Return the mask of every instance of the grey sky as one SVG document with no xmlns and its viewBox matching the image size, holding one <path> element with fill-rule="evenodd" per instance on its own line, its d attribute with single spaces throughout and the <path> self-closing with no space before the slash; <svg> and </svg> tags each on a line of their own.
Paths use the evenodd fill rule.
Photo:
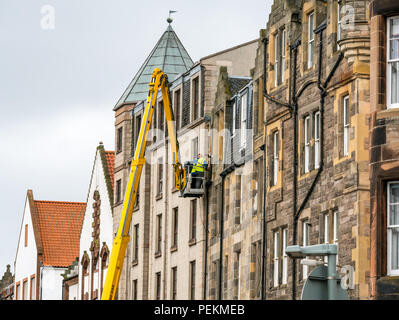
<svg viewBox="0 0 399 320">
<path fill-rule="evenodd" d="M 36 200 L 86 201 L 90 177 L 96 146 L 103 140 L 106 150 L 114 150 L 114 115 L 112 109 L 151 50 L 167 27 L 166 19 L 170 10 L 177 10 L 172 26 L 193 60 L 257 38 L 261 28 L 265 28 L 272 0 L 237 1 L 233 0 L 172 0 L 168 1 L 104 0 L 0 0 L 0 169 L 0 278 L 4 272 L 7 264 L 13 266 L 27 189 L 31 188 Z M 41 7 L 48 4 L 55 8 L 55 30 L 45 30 L 41 28 Z"/>
</svg>

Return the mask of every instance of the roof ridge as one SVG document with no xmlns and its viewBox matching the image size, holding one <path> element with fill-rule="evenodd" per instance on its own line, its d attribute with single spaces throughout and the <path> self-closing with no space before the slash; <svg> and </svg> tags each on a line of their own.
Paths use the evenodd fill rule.
<svg viewBox="0 0 399 320">
<path fill-rule="evenodd" d="M 86 202 L 82 202 L 70 201 L 65 201 L 49 200 L 34 200 L 35 202 L 50 203 L 59 203 L 76 204 L 87 204 Z"/>
</svg>

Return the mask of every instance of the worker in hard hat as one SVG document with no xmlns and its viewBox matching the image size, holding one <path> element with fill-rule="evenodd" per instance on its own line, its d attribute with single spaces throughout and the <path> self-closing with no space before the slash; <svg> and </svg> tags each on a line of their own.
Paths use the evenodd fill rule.
<svg viewBox="0 0 399 320">
<path fill-rule="evenodd" d="M 202 157 L 200 153 L 197 155 L 197 159 L 194 162 L 193 168 L 192 169 L 191 174 L 193 178 L 193 184 L 195 189 L 199 189 L 201 188 L 203 179 L 205 175 L 205 171 L 207 168 L 207 163 L 204 157 Z"/>
</svg>

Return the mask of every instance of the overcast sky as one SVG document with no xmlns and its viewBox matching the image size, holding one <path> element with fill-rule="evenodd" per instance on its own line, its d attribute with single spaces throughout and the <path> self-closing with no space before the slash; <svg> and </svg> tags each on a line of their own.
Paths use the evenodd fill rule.
<svg viewBox="0 0 399 320">
<path fill-rule="evenodd" d="M 86 201 L 95 152 L 99 141 L 103 141 L 106 150 L 114 150 L 114 118 L 113 107 L 166 28 L 169 10 L 176 10 L 172 26 L 193 60 L 197 61 L 202 57 L 257 38 L 261 28 L 265 28 L 271 6 L 272 0 L 252 0 L 248 1 L 226 0 L 172 0 L 166 1 L 108 0 L 0 0 L 0 201 L 0 279 L 9 263 L 13 267 L 27 189 L 32 189 L 35 200 Z M 54 8 L 54 21 L 49 14 L 46 4 Z"/>
</svg>

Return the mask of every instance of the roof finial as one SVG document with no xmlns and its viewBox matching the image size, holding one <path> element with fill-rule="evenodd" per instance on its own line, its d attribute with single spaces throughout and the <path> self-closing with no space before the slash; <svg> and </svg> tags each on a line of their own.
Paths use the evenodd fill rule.
<svg viewBox="0 0 399 320">
<path fill-rule="evenodd" d="M 167 21 L 170 25 L 173 21 L 172 17 L 171 19 L 171 14 L 176 12 L 178 11 L 169 10 L 169 16 L 167 20 Z"/>
</svg>

